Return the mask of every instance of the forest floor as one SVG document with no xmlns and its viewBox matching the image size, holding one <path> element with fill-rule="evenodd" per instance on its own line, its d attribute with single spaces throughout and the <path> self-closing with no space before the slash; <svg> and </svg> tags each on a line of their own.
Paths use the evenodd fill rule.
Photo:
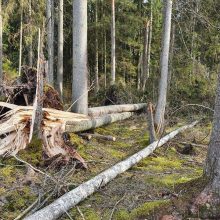
<svg viewBox="0 0 220 220">
<path fill-rule="evenodd" d="M 91 220 L 108 219 L 122 220 L 143 219 L 159 219 L 164 215 L 171 215 L 176 217 L 172 219 L 188 219 L 188 213 L 187 209 L 191 200 L 199 190 L 200 187 L 196 187 L 200 182 L 199 178 L 202 176 L 204 160 L 205 160 L 211 127 L 211 122 L 205 122 L 192 129 L 187 130 L 171 141 L 167 144 L 158 149 L 150 156 L 139 163 L 131 169 L 119 176 L 104 187 L 100 188 L 98 191 L 76 207 L 68 211 L 61 219 Z M 74 188 L 83 182 L 93 177 L 99 173 L 147 146 L 149 144 L 149 140 L 145 115 L 140 115 L 127 120 L 115 123 L 95 130 L 96 133 L 115 136 L 118 139 L 114 142 L 92 139 L 89 141 L 84 140 L 73 134 L 71 136 L 72 141 L 78 144 L 78 151 L 84 159 L 88 162 L 89 168 L 85 171 L 81 169 L 75 169 L 74 164 L 56 166 L 52 164 L 48 167 L 42 166 L 41 155 L 41 150 L 37 149 L 29 149 L 30 152 L 26 153 L 22 152 L 18 157 L 22 158 L 46 173 L 46 175 L 35 172 L 21 163 L 13 159 L 0 159 L 0 219 L 8 220 L 13 219 L 34 203 L 31 208 L 32 212 L 37 208 L 44 206 L 52 201 L 59 196 Z M 188 156 L 182 153 L 185 145 L 180 142 L 194 143 L 199 145 L 193 147 Z M 166 133 L 186 123 L 187 122 L 178 120 L 178 124 L 174 127 L 166 129 Z"/>
</svg>

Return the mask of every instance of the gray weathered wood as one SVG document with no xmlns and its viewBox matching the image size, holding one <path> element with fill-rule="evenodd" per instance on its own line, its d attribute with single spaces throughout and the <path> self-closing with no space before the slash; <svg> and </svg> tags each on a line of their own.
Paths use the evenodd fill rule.
<svg viewBox="0 0 220 220">
<path fill-rule="evenodd" d="M 134 113 L 132 112 L 124 112 L 122 113 L 117 113 L 113 114 L 105 115 L 104 116 L 88 120 L 82 121 L 68 121 L 66 122 L 65 131 L 68 132 L 75 132 L 84 131 L 92 129 L 105 125 L 112 123 L 117 121 L 124 120 L 131 117 Z"/>
<path fill-rule="evenodd" d="M 113 105 L 105 106 L 89 108 L 88 111 L 88 115 L 92 117 L 96 117 L 107 114 L 115 113 L 126 112 L 130 112 L 137 111 L 143 109 L 147 107 L 147 104 L 145 103 L 140 103 L 136 104 L 131 104 Z"/>
<path fill-rule="evenodd" d="M 166 143 L 173 138 L 179 133 L 189 128 L 191 128 L 197 124 L 197 122 L 193 122 L 192 124 L 184 126 L 170 133 L 164 137 L 159 140 L 154 142 L 142 150 L 131 156 L 125 160 L 120 162 L 116 164 L 112 167 L 104 171 L 98 175 L 69 192 L 65 194 L 46 207 L 38 211 L 32 215 L 24 219 L 27 220 L 40 220 L 42 219 L 47 220 L 51 220 L 59 218 L 63 214 L 71 208 L 79 203 L 99 189 L 100 187 L 105 185 L 119 175 L 129 169 L 136 164 L 151 154 L 156 148 L 161 146 Z"/>
</svg>

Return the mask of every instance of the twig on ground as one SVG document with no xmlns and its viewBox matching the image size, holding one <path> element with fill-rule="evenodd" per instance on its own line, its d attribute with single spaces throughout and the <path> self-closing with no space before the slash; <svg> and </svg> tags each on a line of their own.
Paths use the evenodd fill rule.
<svg viewBox="0 0 220 220">
<path fill-rule="evenodd" d="M 116 207 L 124 198 L 126 194 L 126 192 L 121 199 L 116 202 L 112 210 L 109 220 L 112 220 L 113 215 L 115 211 Z"/>
<path fill-rule="evenodd" d="M 82 212 L 78 206 L 76 206 L 76 208 L 83 220 L 85 220 L 85 218 Z"/>
</svg>

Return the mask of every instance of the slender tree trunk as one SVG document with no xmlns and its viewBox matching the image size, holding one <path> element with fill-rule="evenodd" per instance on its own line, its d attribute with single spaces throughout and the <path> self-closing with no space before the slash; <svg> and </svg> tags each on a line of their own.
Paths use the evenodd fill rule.
<svg viewBox="0 0 220 220">
<path fill-rule="evenodd" d="M 2 84 L 3 80 L 3 36 L 2 38 L 3 29 L 2 14 L 2 0 L 0 0 L 0 84 Z"/>
<path fill-rule="evenodd" d="M 214 115 L 212 132 L 206 160 L 205 173 L 205 174 L 209 179 L 211 182 L 211 186 L 212 190 L 216 192 L 219 196 L 220 194 L 220 143 L 220 94 L 220 74 L 219 72 L 218 81 L 217 92 L 215 104 L 215 108 Z"/>
<path fill-rule="evenodd" d="M 53 67 L 54 63 L 54 22 L 53 13 L 54 7 L 53 9 L 54 4 L 53 1 L 55 0 L 47 0 L 47 41 L 48 59 L 48 67 L 47 82 L 51 85 L 53 85 L 54 75 L 54 71 Z"/>
<path fill-rule="evenodd" d="M 19 52 L 19 77 L 21 74 L 22 58 L 22 51 L 23 35 L 23 0 L 21 0 L 21 10 L 20 25 L 20 44 L 19 49 L 20 47 Z"/>
<path fill-rule="evenodd" d="M 88 79 L 87 60 L 87 0 L 74 0 L 73 3 L 73 72 L 72 95 L 72 100 L 74 104 L 72 108 L 72 111 L 77 113 L 88 114 L 88 94 L 87 83 Z"/>
<path fill-rule="evenodd" d="M 111 83 L 112 85 L 115 84 L 115 77 L 116 65 L 115 48 L 116 48 L 115 41 L 115 0 L 112 0 L 112 15 L 111 32 Z"/>
<path fill-rule="evenodd" d="M 149 33 L 149 21 L 146 20 L 144 24 L 144 34 L 143 49 L 142 66 L 143 64 L 142 80 L 141 78 L 142 82 L 142 91 L 146 90 L 145 89 L 146 82 L 147 78 L 147 70 L 148 54 L 148 49 Z"/>
<path fill-rule="evenodd" d="M 152 0 L 151 2 L 151 8 L 150 17 L 149 32 L 148 48 L 147 55 L 147 78 L 149 78 L 150 74 L 150 70 L 151 54 L 151 44 L 152 40 L 153 24 L 153 13 Z"/>
<path fill-rule="evenodd" d="M 29 33 L 30 41 L 28 54 L 29 64 L 30 67 L 33 67 L 33 44 L 32 29 L 32 0 L 29 0 L 29 25 L 30 25 L 29 29 Z"/>
<path fill-rule="evenodd" d="M 104 76 L 105 80 L 104 78 L 105 90 L 107 86 L 107 47 L 106 36 L 106 32 L 105 30 L 104 37 Z"/>
<path fill-rule="evenodd" d="M 162 49 L 161 58 L 161 62 L 160 66 L 161 70 L 161 76 L 159 86 L 159 96 L 156 109 L 155 119 L 156 129 L 159 131 L 162 127 L 164 123 L 164 119 L 166 103 L 167 95 L 168 72 L 169 56 L 170 39 L 171 29 L 171 25 L 172 5 L 172 0 L 166 0 L 165 3 L 164 23 L 163 28 Z"/>
<path fill-rule="evenodd" d="M 58 90 L 61 98 L 63 99 L 63 46 L 64 42 L 63 33 L 63 0 L 59 0 L 59 15 L 58 32 L 58 63 L 57 80 Z"/>
<path fill-rule="evenodd" d="M 98 68 L 99 64 L 99 58 L 98 43 L 98 31 L 97 29 L 98 25 L 97 27 L 98 17 L 98 7 L 97 2 L 96 0 L 95 11 L 95 21 L 96 25 L 95 36 L 95 89 L 97 93 L 99 90 L 99 66 Z"/>
</svg>

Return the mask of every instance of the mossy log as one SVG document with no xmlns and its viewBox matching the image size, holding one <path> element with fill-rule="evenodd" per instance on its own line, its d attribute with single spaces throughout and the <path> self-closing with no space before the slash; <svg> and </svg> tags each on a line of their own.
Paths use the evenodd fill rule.
<svg viewBox="0 0 220 220">
<path fill-rule="evenodd" d="M 115 113 L 130 112 L 138 111 L 146 108 L 147 106 L 147 104 L 145 103 L 140 103 L 136 104 L 128 104 L 116 105 L 112 105 L 97 107 L 89 108 L 88 111 L 88 115 L 92 117 L 98 117 L 103 115 Z"/>
<path fill-rule="evenodd" d="M 63 214 L 68 211 L 68 210 L 82 201 L 99 189 L 101 187 L 105 185 L 112 180 L 117 176 L 122 173 L 129 169 L 140 161 L 145 158 L 149 155 L 157 148 L 163 145 L 173 138 L 179 133 L 187 129 L 191 128 L 197 124 L 197 121 L 190 124 L 182 127 L 170 133 L 164 137 L 159 140 L 154 142 L 142 150 L 131 156 L 125 160 L 118 163 L 112 167 L 104 171 L 98 175 L 69 192 L 65 194 L 46 207 L 38 211 L 32 215 L 25 218 L 25 220 L 39 220 L 37 219 L 51 220 L 59 218 Z"/>
</svg>

